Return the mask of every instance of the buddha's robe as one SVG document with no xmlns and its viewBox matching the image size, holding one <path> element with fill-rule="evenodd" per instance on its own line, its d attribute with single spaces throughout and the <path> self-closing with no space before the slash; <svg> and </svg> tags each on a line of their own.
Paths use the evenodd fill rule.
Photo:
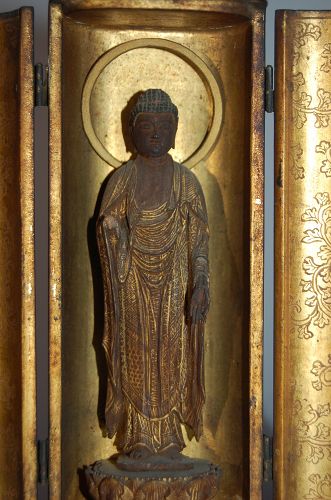
<svg viewBox="0 0 331 500">
<path fill-rule="evenodd" d="M 105 317 L 103 344 L 108 364 L 108 386 L 106 408 L 106 421 L 110 438 L 116 434 L 115 443 L 120 451 L 129 453 L 137 444 L 144 445 L 152 452 L 159 452 L 174 444 L 183 450 L 184 444 L 180 423 L 188 425 L 198 440 L 202 431 L 202 408 L 205 400 L 203 354 L 203 323 L 191 324 L 188 313 L 191 295 L 197 280 L 202 274 L 208 281 L 208 229 L 206 207 L 201 187 L 195 175 L 184 166 L 174 162 L 172 188 L 168 201 L 151 210 L 144 210 L 138 207 L 134 197 L 138 168 L 131 160 L 112 175 L 106 188 L 97 226 L 98 240 L 104 279 Z"/>
</svg>

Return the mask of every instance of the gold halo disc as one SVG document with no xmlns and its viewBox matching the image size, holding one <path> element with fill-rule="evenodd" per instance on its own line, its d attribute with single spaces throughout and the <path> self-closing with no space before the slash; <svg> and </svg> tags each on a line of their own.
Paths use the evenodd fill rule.
<svg viewBox="0 0 331 500">
<path fill-rule="evenodd" d="M 205 138 L 200 145 L 191 156 L 182 162 L 188 167 L 191 168 L 205 158 L 211 151 L 218 137 L 221 128 L 222 118 L 222 97 L 220 84 L 213 71 L 207 63 L 191 50 L 178 43 L 164 39 L 152 38 L 145 38 L 126 42 L 111 49 L 102 55 L 92 67 L 86 79 L 83 90 L 82 99 L 82 116 L 84 129 L 91 145 L 98 155 L 112 167 L 117 168 L 124 163 L 113 156 L 100 140 L 95 132 L 92 121 L 90 106 L 91 97 L 95 83 L 102 72 L 112 61 L 122 55 L 132 50 L 144 48 L 150 48 L 164 50 L 168 51 L 181 58 L 191 66 L 199 75 L 212 99 L 212 114 L 210 126 Z"/>
</svg>

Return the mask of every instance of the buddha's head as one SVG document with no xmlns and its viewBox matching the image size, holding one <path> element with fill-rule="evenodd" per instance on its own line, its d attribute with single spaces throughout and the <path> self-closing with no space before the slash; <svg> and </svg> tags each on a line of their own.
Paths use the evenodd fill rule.
<svg viewBox="0 0 331 500">
<path fill-rule="evenodd" d="M 142 156 L 155 158 L 163 156 L 174 146 L 178 120 L 178 109 L 172 102 L 168 94 L 159 89 L 149 89 L 140 95 L 131 113 L 130 124 L 133 142 L 137 150 Z"/>
</svg>

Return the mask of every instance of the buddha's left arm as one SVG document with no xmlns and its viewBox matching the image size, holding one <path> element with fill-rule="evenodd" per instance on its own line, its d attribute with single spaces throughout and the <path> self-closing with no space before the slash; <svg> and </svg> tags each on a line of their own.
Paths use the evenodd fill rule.
<svg viewBox="0 0 331 500">
<path fill-rule="evenodd" d="M 189 214 L 189 230 L 192 262 L 191 262 L 193 274 L 193 285 L 195 286 L 200 285 L 208 287 L 209 281 L 209 272 L 208 249 L 209 235 L 207 211 L 204 196 L 201 187 L 196 180 L 196 183 L 195 195 L 190 205 Z"/>
<path fill-rule="evenodd" d="M 209 237 L 207 217 L 203 196 L 201 190 L 201 196 L 197 196 L 192 202 L 189 212 L 189 233 L 191 253 L 190 251 L 192 275 L 191 277 L 192 291 L 189 309 L 190 316 L 193 324 L 197 324 L 200 321 L 205 321 L 208 312 L 210 299 L 209 292 L 209 275 L 208 252 L 208 241 Z"/>
</svg>

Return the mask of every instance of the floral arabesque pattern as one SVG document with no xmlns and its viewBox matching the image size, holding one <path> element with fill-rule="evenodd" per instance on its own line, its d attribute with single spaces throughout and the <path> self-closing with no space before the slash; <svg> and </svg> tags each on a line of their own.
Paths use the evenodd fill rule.
<svg viewBox="0 0 331 500">
<path fill-rule="evenodd" d="M 318 474 L 311 474 L 308 479 L 314 486 L 309 488 L 309 493 L 303 496 L 304 500 L 331 500 L 331 474 L 326 474 L 323 478 Z"/>
<path fill-rule="evenodd" d="M 293 118 L 295 126 L 299 129 L 301 129 L 307 121 L 307 115 L 312 114 L 315 119 L 315 127 L 318 128 L 327 127 L 329 124 L 331 113 L 331 93 L 321 88 L 317 89 L 317 101 L 316 105 L 313 105 L 313 97 L 309 94 L 300 88 L 306 84 L 303 74 L 300 72 L 293 76 Z"/>
<path fill-rule="evenodd" d="M 290 170 L 295 179 L 302 179 L 305 177 L 305 173 L 304 166 L 303 168 L 301 161 L 302 163 L 303 150 L 299 144 L 297 144 L 290 148 L 289 159 L 290 157 Z"/>
<path fill-rule="evenodd" d="M 304 231 L 304 236 L 301 241 L 306 244 L 316 243 L 319 244 L 319 251 L 314 255 L 310 255 L 304 258 L 302 266 L 304 273 L 304 277 L 300 282 L 301 290 L 308 295 L 305 300 L 305 304 L 311 311 L 300 318 L 302 308 L 299 302 L 292 302 L 292 316 L 293 326 L 292 331 L 296 332 L 299 338 L 308 339 L 314 336 L 314 327 L 321 329 L 330 323 L 331 315 L 331 205 L 330 198 L 328 193 L 318 193 L 315 197 L 317 205 L 306 210 L 302 215 L 301 220 L 310 224 L 310 227 Z"/>
<path fill-rule="evenodd" d="M 298 63 L 301 57 L 301 47 L 307 44 L 308 40 L 313 40 L 317 41 L 321 35 L 321 28 L 317 25 L 310 23 L 298 22 L 295 27 L 294 40 L 294 44 L 293 67 Z"/>
<path fill-rule="evenodd" d="M 331 69 L 331 43 L 328 43 L 324 45 L 324 49 L 321 55 L 322 58 L 326 59 L 326 60 L 322 65 L 320 69 L 325 72 L 328 73 Z"/>
<path fill-rule="evenodd" d="M 331 143 L 328 141 L 322 141 L 316 146 L 315 150 L 318 154 L 319 153 L 323 154 L 325 158 L 322 162 L 322 164 L 320 168 L 321 173 L 325 173 L 326 177 L 331 177 Z"/>
<path fill-rule="evenodd" d="M 331 387 L 331 354 L 329 354 L 328 359 L 328 363 L 326 366 L 322 361 L 318 360 L 314 361 L 311 371 L 311 373 L 317 377 L 319 377 L 312 382 L 312 387 L 318 391 L 322 390 L 323 386 L 327 387 Z"/>
<path fill-rule="evenodd" d="M 295 426 L 298 445 L 297 452 L 298 456 L 304 457 L 307 462 L 316 464 L 321 460 L 325 458 L 331 462 L 331 430 L 328 424 L 331 411 L 330 403 L 320 404 L 315 408 L 305 400 L 303 401 L 297 400 L 295 403 Z"/>
</svg>

